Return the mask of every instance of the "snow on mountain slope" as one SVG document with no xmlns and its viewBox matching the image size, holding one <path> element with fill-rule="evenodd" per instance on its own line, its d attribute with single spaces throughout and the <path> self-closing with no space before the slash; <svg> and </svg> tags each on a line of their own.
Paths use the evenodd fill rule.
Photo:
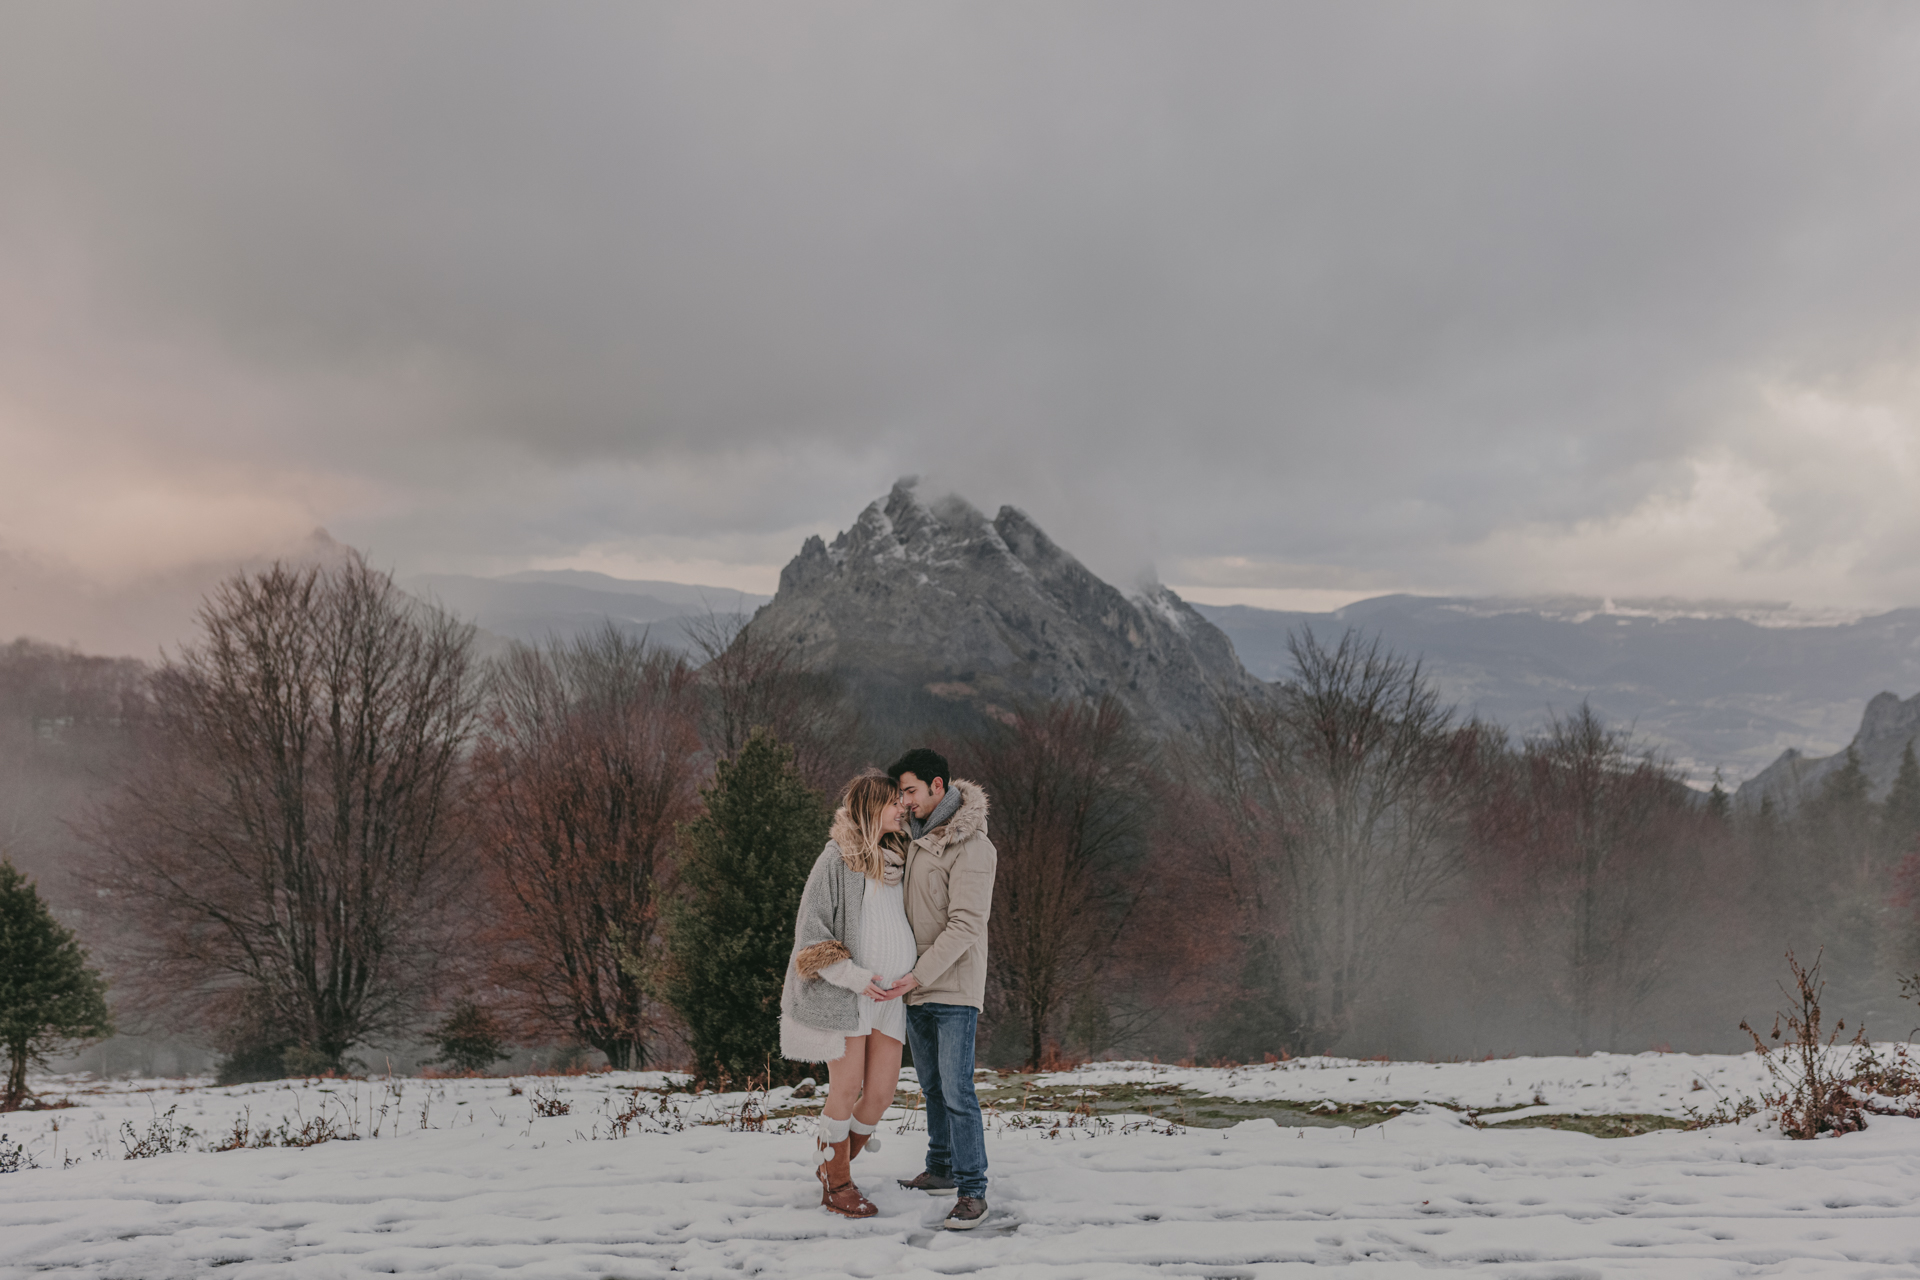
<svg viewBox="0 0 1920 1280">
<path fill-rule="evenodd" d="M 1148 724 L 1195 729 L 1212 715 L 1216 691 L 1254 686 L 1225 636 L 1172 591 L 1155 585 L 1129 595 L 1095 575 L 1016 508 L 1004 507 L 991 519 L 958 497 L 923 498 L 912 480 L 902 480 L 831 543 L 811 537 L 782 571 L 779 593 L 751 622 L 753 630 L 796 641 L 806 662 L 843 672 L 857 695 L 914 691 L 982 707 L 1028 698 L 1117 696 Z"/>
</svg>

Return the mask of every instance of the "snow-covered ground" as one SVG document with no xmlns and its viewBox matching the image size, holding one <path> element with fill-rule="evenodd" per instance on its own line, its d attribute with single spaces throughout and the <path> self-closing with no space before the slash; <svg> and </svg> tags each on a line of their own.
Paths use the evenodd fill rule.
<svg viewBox="0 0 1920 1280">
<path fill-rule="evenodd" d="M 937 1231 L 944 1203 L 892 1185 L 920 1168 L 925 1134 L 910 1090 L 854 1173 L 882 1212 L 862 1223 L 826 1215 L 810 1172 L 810 1125 L 783 1089 L 765 1097 L 664 1092 L 676 1078 L 638 1073 L 552 1078 L 319 1082 L 216 1088 L 203 1082 L 46 1080 L 36 1086 L 75 1107 L 0 1115 L 0 1126 L 43 1167 L 0 1175 L 0 1277 L 63 1273 L 108 1277 L 639 1277 L 696 1276 L 1269 1277 L 1336 1263 L 1365 1278 L 1450 1269 L 1495 1276 L 1913 1276 L 1920 1267 L 1920 1121 L 1876 1118 L 1867 1132 L 1812 1142 L 1788 1142 L 1761 1124 L 1603 1140 L 1568 1131 L 1474 1127 L 1467 1110 L 1522 1107 L 1483 1120 L 1547 1112 L 1667 1114 L 1758 1087 L 1754 1056 L 1647 1055 L 1433 1064 L 1308 1060 L 1226 1070 L 1112 1063 L 1021 1083 L 1059 1098 L 1076 1089 L 1168 1087 L 1247 1102 L 1409 1103 L 1410 1109 L 1371 1127 L 1284 1127 L 1264 1118 L 1221 1129 L 1184 1128 L 1142 1116 L 999 1110 L 990 1118 L 991 1224 L 968 1234 Z M 359 1140 L 217 1151 L 242 1126 L 251 1143 L 309 1136 L 323 1124 Z M 127 1137 L 183 1141 L 188 1150 L 125 1160 Z"/>
</svg>

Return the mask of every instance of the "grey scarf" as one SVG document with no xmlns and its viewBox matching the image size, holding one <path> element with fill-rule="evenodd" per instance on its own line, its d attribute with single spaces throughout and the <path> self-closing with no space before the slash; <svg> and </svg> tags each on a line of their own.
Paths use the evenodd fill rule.
<svg viewBox="0 0 1920 1280">
<path fill-rule="evenodd" d="M 929 831 L 938 828 L 952 819 L 961 804 L 961 795 L 956 787 L 949 786 L 941 802 L 923 823 L 910 812 L 907 816 L 908 829 L 913 838 L 919 839 Z"/>
</svg>

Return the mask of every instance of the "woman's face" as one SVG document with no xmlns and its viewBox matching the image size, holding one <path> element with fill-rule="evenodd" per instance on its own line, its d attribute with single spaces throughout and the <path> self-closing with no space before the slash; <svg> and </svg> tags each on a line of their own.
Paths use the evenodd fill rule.
<svg viewBox="0 0 1920 1280">
<path fill-rule="evenodd" d="M 883 833 L 896 833 L 904 830 L 903 821 L 905 802 L 897 792 L 894 797 L 883 809 L 880 816 L 880 825 Z"/>
</svg>

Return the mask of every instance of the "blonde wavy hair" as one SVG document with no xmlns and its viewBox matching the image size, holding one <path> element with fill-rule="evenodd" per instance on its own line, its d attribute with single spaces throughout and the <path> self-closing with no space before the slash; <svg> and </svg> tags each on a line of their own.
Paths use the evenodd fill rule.
<svg viewBox="0 0 1920 1280">
<path fill-rule="evenodd" d="M 832 835 L 846 864 L 871 879 L 884 880 L 885 870 L 884 848 L 904 855 L 908 844 L 902 832 L 883 832 L 881 825 L 884 811 L 899 795 L 898 784 L 884 773 L 868 772 L 857 776 L 846 785 L 834 821 Z"/>
</svg>

